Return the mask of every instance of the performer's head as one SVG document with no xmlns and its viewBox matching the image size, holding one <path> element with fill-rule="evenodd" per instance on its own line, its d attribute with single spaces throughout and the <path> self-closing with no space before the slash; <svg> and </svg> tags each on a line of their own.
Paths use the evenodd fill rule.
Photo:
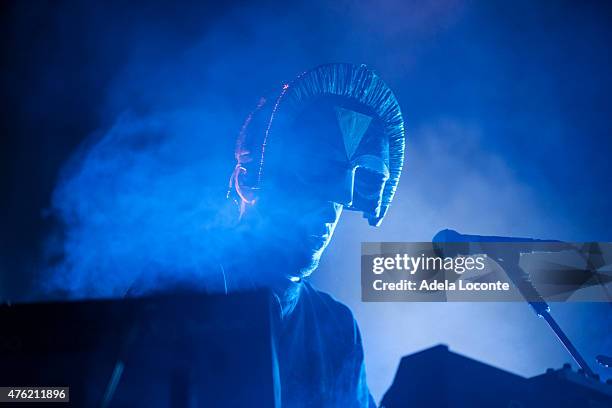
<svg viewBox="0 0 612 408">
<path fill-rule="evenodd" d="M 241 221 L 253 231 L 257 241 L 252 244 L 264 252 L 271 265 L 284 268 L 283 273 L 293 277 L 302 277 L 312 272 L 317 266 L 322 253 L 328 244 L 343 210 L 361 211 L 371 225 L 378 226 L 385 214 L 393 197 L 403 164 L 404 146 L 403 122 L 399 106 L 392 92 L 378 76 L 364 66 L 345 64 L 329 64 L 305 72 L 290 84 L 285 85 L 279 95 L 270 99 L 262 99 L 256 109 L 246 120 L 236 146 L 236 166 L 230 181 L 230 195 L 239 204 Z"/>
</svg>

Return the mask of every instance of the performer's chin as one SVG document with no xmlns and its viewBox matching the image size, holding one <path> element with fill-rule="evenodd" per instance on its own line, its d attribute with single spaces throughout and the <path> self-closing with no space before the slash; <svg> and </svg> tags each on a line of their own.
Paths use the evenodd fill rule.
<svg viewBox="0 0 612 408">
<path fill-rule="evenodd" d="M 308 265 L 300 269 L 298 277 L 303 278 L 308 276 L 318 267 L 319 263 L 319 258 L 315 258 L 317 259 L 310 259 Z"/>
<path fill-rule="evenodd" d="M 314 246 L 312 241 L 307 241 L 309 244 L 304 245 L 301 252 L 296 258 L 298 264 L 295 270 L 299 272 L 297 276 L 301 278 L 309 276 L 318 266 L 323 252 L 327 245 L 327 241 L 314 243 Z"/>
</svg>

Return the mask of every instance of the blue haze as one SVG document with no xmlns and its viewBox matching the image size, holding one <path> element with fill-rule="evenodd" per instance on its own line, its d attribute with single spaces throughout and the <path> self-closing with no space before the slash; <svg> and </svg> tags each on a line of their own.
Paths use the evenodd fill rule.
<svg viewBox="0 0 612 408">
<path fill-rule="evenodd" d="M 81 17 L 92 23 L 90 43 L 99 48 L 97 65 L 114 73 L 95 112 L 100 129 L 89 135 L 60 172 L 47 212 L 59 218 L 66 227 L 46 239 L 46 254 L 66 253 L 63 261 L 47 268 L 41 283 L 68 287 L 79 296 L 116 296 L 135 280 L 145 277 L 152 287 L 167 274 L 183 273 L 190 278 L 199 278 L 198 266 L 210 256 L 205 234 L 223 197 L 232 164 L 233 142 L 242 120 L 261 95 L 307 68 L 329 61 L 365 63 L 376 69 L 395 91 L 404 111 L 408 138 L 406 163 L 396 200 L 381 228 L 372 230 L 357 214 L 345 214 L 313 281 L 352 308 L 363 332 L 370 386 L 377 400 L 389 386 L 400 357 L 443 341 L 456 351 L 522 375 L 535 375 L 570 360 L 549 331 L 524 304 L 367 304 L 359 302 L 359 242 L 364 241 L 429 241 L 440 228 L 452 228 L 465 233 L 527 236 L 575 241 L 611 240 L 610 122 L 610 11 L 568 2 L 477 2 L 453 0 L 406 2 L 401 1 L 313 2 L 291 5 L 233 5 L 214 12 L 214 16 L 199 24 L 209 11 L 197 6 L 168 15 L 156 8 L 130 8 L 137 18 L 132 21 L 126 11 L 115 19 L 113 7 L 88 12 L 81 6 L 64 6 L 56 16 L 58 24 L 73 25 Z M 596 354 L 612 354 L 611 308 L 604 304 L 555 304 L 553 312 L 591 363 Z M 42 75 L 48 85 L 57 82 L 58 65 Z M 122 50 L 118 59 L 111 59 L 117 46 Z"/>
</svg>

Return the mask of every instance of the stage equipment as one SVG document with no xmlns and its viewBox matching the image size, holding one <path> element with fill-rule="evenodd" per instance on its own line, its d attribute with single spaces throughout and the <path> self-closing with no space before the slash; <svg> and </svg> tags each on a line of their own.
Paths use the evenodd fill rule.
<svg viewBox="0 0 612 408">
<path fill-rule="evenodd" d="M 267 291 L 257 292 L 215 296 L 196 294 L 186 294 L 122 300 L 96 300 L 6 305 L 0 306 L 0 320 L 2 327 L 0 337 L 0 383 L 4 386 L 70 386 L 70 407 L 214 407 L 279 406 L 278 371 L 272 337 L 275 316 L 279 316 L 280 312 Z"/>
<path fill-rule="evenodd" d="M 586 361 L 551 315 L 549 306 L 530 281 L 528 275 L 519 265 L 521 253 L 534 252 L 530 244 L 537 243 L 546 243 L 545 252 L 553 252 L 577 249 L 561 241 L 526 238 L 493 236 L 467 235 L 448 229 L 438 231 L 432 240 L 435 249 L 438 254 L 445 257 L 449 256 L 485 254 L 499 264 L 538 316 L 544 319 L 557 337 L 587 377 L 595 377 L 594 373 L 589 366 Z M 499 245 L 499 243 L 514 243 L 511 245 Z M 540 244 L 538 250 L 542 250 Z"/>
</svg>

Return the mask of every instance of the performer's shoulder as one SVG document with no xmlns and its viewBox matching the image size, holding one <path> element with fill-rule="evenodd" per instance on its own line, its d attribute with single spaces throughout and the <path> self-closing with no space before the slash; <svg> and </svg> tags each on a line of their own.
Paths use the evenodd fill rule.
<svg viewBox="0 0 612 408">
<path fill-rule="evenodd" d="M 306 301 L 311 304 L 316 311 L 319 318 L 334 320 L 340 327 L 345 327 L 349 324 L 351 328 L 356 326 L 356 321 L 350 308 L 329 294 L 314 287 L 311 283 L 304 281 L 304 287 L 301 294 L 306 297 Z"/>
</svg>

